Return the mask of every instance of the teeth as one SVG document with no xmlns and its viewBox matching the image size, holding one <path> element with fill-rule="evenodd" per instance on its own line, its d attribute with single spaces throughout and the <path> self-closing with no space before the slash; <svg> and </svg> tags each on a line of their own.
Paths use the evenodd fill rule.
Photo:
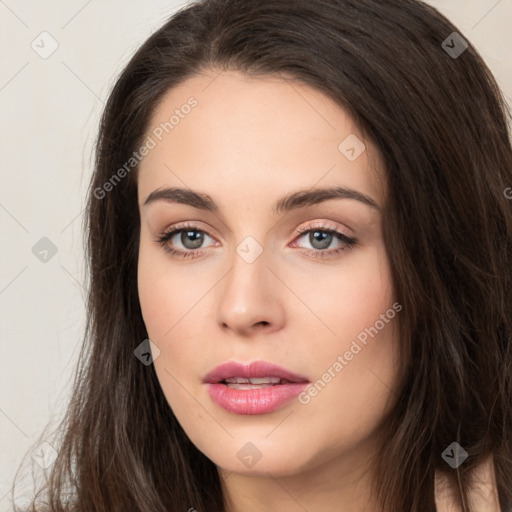
<svg viewBox="0 0 512 512">
<path fill-rule="evenodd" d="M 285 380 L 278 377 L 247 378 L 233 377 L 224 379 L 224 382 L 232 384 L 248 384 L 248 383 L 257 385 L 264 384 L 279 384 Z"/>
<path fill-rule="evenodd" d="M 276 384 L 255 384 L 245 383 L 241 384 L 235 383 L 227 383 L 226 385 L 228 388 L 244 390 L 249 390 L 260 389 L 265 388 L 272 387 Z"/>
<path fill-rule="evenodd" d="M 277 377 L 267 377 L 263 378 L 250 378 L 249 381 L 252 384 L 278 384 L 280 383 L 282 379 Z"/>
</svg>

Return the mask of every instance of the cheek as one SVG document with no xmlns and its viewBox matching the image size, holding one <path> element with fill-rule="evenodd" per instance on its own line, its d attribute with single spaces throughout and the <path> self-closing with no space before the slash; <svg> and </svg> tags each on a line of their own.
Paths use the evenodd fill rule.
<svg viewBox="0 0 512 512">
<path fill-rule="evenodd" d="M 289 281 L 294 280 L 297 295 L 306 299 L 304 301 L 313 314 L 295 314 L 305 328 L 310 323 L 311 329 L 316 325 L 316 331 L 322 331 L 315 337 L 323 339 L 322 347 L 325 354 L 337 354 L 343 347 L 367 328 L 374 325 L 390 309 L 393 303 L 393 290 L 391 273 L 384 246 L 379 245 L 367 250 L 362 250 L 347 258 L 343 264 L 335 268 L 321 267 L 316 270 L 314 275 L 304 273 L 288 276 Z M 394 311 L 390 312 L 394 316 Z"/>
<path fill-rule="evenodd" d="M 170 261 L 168 256 L 163 249 L 143 246 L 139 251 L 138 274 L 138 293 L 143 318 L 150 338 L 157 343 L 170 339 L 186 317 L 187 313 L 198 303 L 208 288 L 208 280 L 196 278 L 187 271 L 183 271 Z"/>
<path fill-rule="evenodd" d="M 392 280 L 384 249 L 367 252 L 343 272 L 333 273 L 329 280 L 323 279 L 323 296 L 316 287 L 308 296 L 311 307 L 320 312 L 320 317 L 329 330 L 322 329 L 322 336 L 317 336 L 314 346 L 314 364 L 315 384 L 310 391 L 310 398 L 304 397 L 303 406 L 310 412 L 314 429 L 328 430 L 333 439 L 346 440 L 370 434 L 377 425 L 394 397 L 393 388 L 398 369 L 397 321 L 399 305 L 394 307 Z M 309 323 L 318 325 L 318 319 L 310 318 Z M 308 347 L 311 354 L 311 339 Z"/>
<path fill-rule="evenodd" d="M 138 291 L 143 320 L 150 340 L 160 349 L 160 355 L 154 362 L 156 372 L 168 399 L 182 388 L 177 384 L 191 379 L 190 368 L 196 368 L 201 359 L 199 355 L 205 352 L 205 344 L 211 343 L 206 333 L 212 333 L 206 322 L 211 316 L 211 299 L 208 295 L 218 277 L 206 272 L 202 275 L 191 267 L 179 269 L 175 263 L 170 262 L 168 256 L 163 249 L 142 246 L 139 251 L 138 278 Z"/>
<path fill-rule="evenodd" d="M 192 284 L 189 279 L 185 279 L 184 275 L 175 269 L 171 271 L 171 265 L 165 261 L 166 254 L 160 255 L 160 251 L 153 248 L 141 247 L 139 251 L 138 276 L 138 291 L 143 320 L 150 340 L 160 349 L 160 355 L 154 361 L 154 367 L 163 392 L 173 410 L 186 399 L 180 395 L 180 386 L 177 384 L 183 380 L 183 376 L 179 372 L 179 368 L 190 368 L 190 361 L 195 351 L 189 341 L 190 331 L 190 317 L 186 314 L 191 308 L 194 299 L 196 303 L 198 291 L 192 292 L 197 283 Z"/>
<path fill-rule="evenodd" d="M 345 446 L 347 442 L 355 442 L 370 437 L 378 428 L 386 414 L 391 408 L 397 396 L 394 391 L 398 369 L 397 344 L 394 335 L 394 323 L 389 323 L 376 334 L 369 335 L 365 344 L 353 338 L 346 341 L 336 357 L 328 357 L 325 366 L 324 373 L 329 367 L 334 377 L 321 374 L 317 377 L 323 382 L 326 377 L 332 380 L 324 386 L 321 384 L 317 395 L 306 407 L 311 406 L 310 412 L 315 424 L 312 428 L 323 429 L 326 435 L 340 446 Z"/>
<path fill-rule="evenodd" d="M 174 287 L 172 282 L 169 282 L 169 278 L 162 274 L 159 266 L 150 252 L 143 249 L 139 251 L 138 276 L 138 290 L 139 298 L 143 319 L 147 329 L 149 338 L 155 341 L 160 338 L 165 331 L 165 325 L 170 319 L 166 323 L 167 312 L 172 309 L 172 300 L 173 294 L 164 292 L 170 287 Z M 171 326 L 167 325 L 167 329 Z"/>
</svg>

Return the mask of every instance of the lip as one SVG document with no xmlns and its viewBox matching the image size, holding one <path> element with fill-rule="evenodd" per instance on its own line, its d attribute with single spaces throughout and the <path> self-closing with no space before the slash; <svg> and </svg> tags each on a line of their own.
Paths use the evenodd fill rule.
<svg viewBox="0 0 512 512">
<path fill-rule="evenodd" d="M 283 406 L 304 390 L 309 383 L 308 379 L 274 364 L 262 361 L 256 361 L 246 365 L 231 361 L 214 368 L 204 377 L 203 381 L 207 386 L 210 397 L 219 406 L 231 413 L 245 415 L 251 415 L 269 413 Z M 239 389 L 231 388 L 221 382 L 222 380 L 234 377 L 250 378 L 267 377 L 278 377 L 288 382 L 279 384 L 262 388 L 246 389 Z"/>
</svg>

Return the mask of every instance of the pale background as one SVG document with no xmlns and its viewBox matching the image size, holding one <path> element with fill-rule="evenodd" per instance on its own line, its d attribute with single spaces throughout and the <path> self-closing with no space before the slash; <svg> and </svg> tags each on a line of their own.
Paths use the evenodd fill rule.
<svg viewBox="0 0 512 512">
<path fill-rule="evenodd" d="M 142 1 L 52 0 L 37 3 L 18 0 L 0 0 L 0 58 L 1 160 L 0 221 L 2 240 L 0 275 L 0 511 L 12 511 L 9 489 L 16 470 L 22 458 L 33 445 L 50 419 L 57 422 L 67 400 L 73 370 L 78 354 L 85 324 L 83 279 L 84 261 L 81 232 L 85 194 L 91 174 L 91 152 L 101 111 L 114 80 L 135 50 L 175 9 L 189 2 L 165 0 Z M 509 29 L 512 18 L 512 0 L 430 0 L 432 4 L 445 14 L 478 49 L 492 70 L 512 107 L 512 33 Z M 47 262 L 40 261 L 32 252 L 33 246 L 43 237 L 50 239 L 57 249 L 56 255 L 49 253 Z M 52 41 L 48 36 L 38 36 L 46 30 L 58 44 L 56 51 L 44 60 L 31 46 L 33 40 L 39 52 L 50 50 Z"/>
</svg>

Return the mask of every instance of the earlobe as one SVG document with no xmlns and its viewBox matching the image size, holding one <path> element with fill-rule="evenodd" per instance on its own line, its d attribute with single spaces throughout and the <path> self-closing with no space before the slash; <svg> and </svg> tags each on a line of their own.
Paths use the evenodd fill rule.
<svg viewBox="0 0 512 512">
<path fill-rule="evenodd" d="M 492 453 L 475 470 L 472 476 L 471 487 L 468 498 L 468 505 L 472 512 L 501 512 L 494 470 Z M 437 512 L 462 512 L 458 490 L 453 486 L 445 475 L 436 470 L 435 481 L 435 499 Z"/>
</svg>

